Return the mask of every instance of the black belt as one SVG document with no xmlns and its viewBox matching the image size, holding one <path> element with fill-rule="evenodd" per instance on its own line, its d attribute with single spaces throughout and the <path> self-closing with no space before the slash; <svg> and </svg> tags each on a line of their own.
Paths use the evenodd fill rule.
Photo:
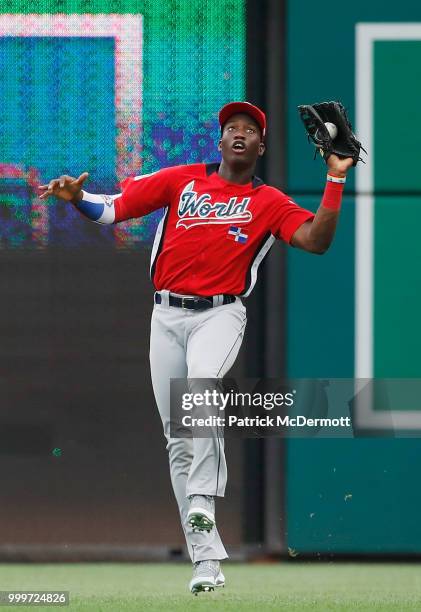
<svg viewBox="0 0 421 612">
<path fill-rule="evenodd" d="M 191 297 L 178 297 L 170 294 L 169 297 L 169 305 L 171 306 L 178 307 L 190 310 L 198 310 L 212 308 L 214 305 L 212 296 L 208 297 L 201 297 L 197 296 Z M 234 303 L 237 296 L 224 294 L 222 304 L 217 305 L 224 305 Z M 162 304 L 162 298 L 160 294 L 156 292 L 154 298 L 155 304 Z"/>
</svg>

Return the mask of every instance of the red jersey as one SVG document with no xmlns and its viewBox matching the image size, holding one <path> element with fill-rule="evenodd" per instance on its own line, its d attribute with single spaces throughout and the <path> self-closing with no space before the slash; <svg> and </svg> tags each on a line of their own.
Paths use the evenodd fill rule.
<svg viewBox="0 0 421 612">
<path fill-rule="evenodd" d="M 258 178 L 245 185 L 228 182 L 217 173 L 219 164 L 193 164 L 166 168 L 151 174 L 126 179 L 122 184 L 122 194 L 114 200 L 115 222 L 144 216 L 160 208 L 166 209 L 157 229 L 151 256 L 151 278 L 156 290 L 169 290 L 175 293 L 190 295 L 209 296 L 219 294 L 249 295 L 255 285 L 258 268 L 277 237 L 289 243 L 296 230 L 306 221 L 314 217 L 313 213 L 300 207 L 285 194 L 277 189 L 266 185 Z"/>
</svg>

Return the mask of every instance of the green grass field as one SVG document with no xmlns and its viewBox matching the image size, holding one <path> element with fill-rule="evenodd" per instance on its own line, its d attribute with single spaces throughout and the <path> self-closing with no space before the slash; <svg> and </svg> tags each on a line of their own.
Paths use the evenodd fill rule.
<svg viewBox="0 0 421 612">
<path fill-rule="evenodd" d="M 274 610 L 308 610 L 323 612 L 331 610 L 350 611 L 392 610 L 398 612 L 406 610 L 421 610 L 421 570 L 417 564 L 384 564 L 300 563 L 246 564 L 225 563 L 224 570 L 227 581 L 226 587 L 213 593 L 202 593 L 195 597 L 188 592 L 186 586 L 191 576 L 191 567 L 185 564 L 0 564 L 0 590 L 70 590 L 70 606 L 62 609 L 74 611 L 92 611 L 137 612 L 145 610 L 164 612 L 199 610 L 225 611 Z M 51 607 L 18 606 L 20 610 L 51 610 Z"/>
</svg>

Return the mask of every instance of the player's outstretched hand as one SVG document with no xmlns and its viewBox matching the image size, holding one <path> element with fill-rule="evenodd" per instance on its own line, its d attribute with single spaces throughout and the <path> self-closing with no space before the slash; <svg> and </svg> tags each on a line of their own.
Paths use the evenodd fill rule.
<svg viewBox="0 0 421 612">
<path fill-rule="evenodd" d="M 348 170 L 352 167 L 353 163 L 353 159 L 349 157 L 345 158 L 341 158 L 334 154 L 331 154 L 327 161 L 328 170 L 335 175 L 340 176 L 345 176 Z"/>
<path fill-rule="evenodd" d="M 39 186 L 40 193 L 39 197 L 41 199 L 45 199 L 52 195 L 68 201 L 76 200 L 81 192 L 82 186 L 84 182 L 89 175 L 86 171 L 77 178 L 72 177 L 67 175 L 63 175 L 56 179 L 52 179 L 48 184 Z"/>
</svg>

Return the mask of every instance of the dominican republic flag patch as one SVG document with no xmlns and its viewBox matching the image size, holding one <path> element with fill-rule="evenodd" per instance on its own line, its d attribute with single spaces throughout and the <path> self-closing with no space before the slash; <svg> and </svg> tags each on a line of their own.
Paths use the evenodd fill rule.
<svg viewBox="0 0 421 612">
<path fill-rule="evenodd" d="M 243 244 L 247 241 L 248 237 L 248 235 L 242 231 L 240 227 L 234 226 L 230 226 L 228 232 L 228 236 L 227 236 L 230 240 L 234 240 L 236 242 Z"/>
</svg>

